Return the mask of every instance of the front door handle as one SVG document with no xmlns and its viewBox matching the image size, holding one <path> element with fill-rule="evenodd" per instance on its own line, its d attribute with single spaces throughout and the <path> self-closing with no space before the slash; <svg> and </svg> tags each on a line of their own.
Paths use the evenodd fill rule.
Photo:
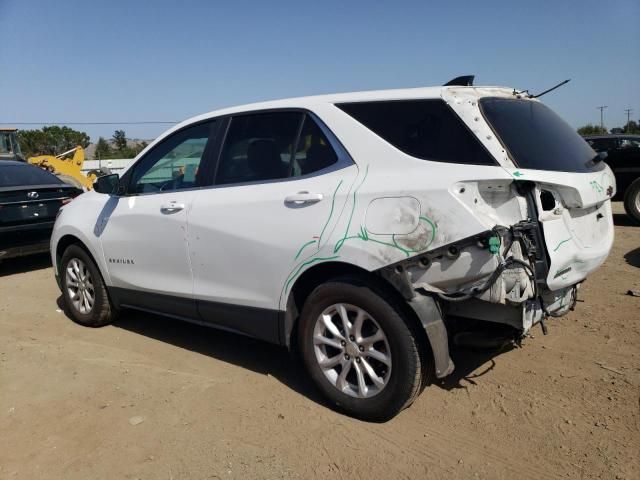
<svg viewBox="0 0 640 480">
<path fill-rule="evenodd" d="M 162 214 L 171 214 L 176 213 L 184 209 L 186 204 L 173 201 L 167 204 L 163 204 L 160 209 Z"/>
<path fill-rule="evenodd" d="M 317 203 L 323 199 L 323 194 L 319 193 L 311 193 L 304 191 L 285 197 L 285 203 L 292 203 L 297 205 L 310 204 Z"/>
</svg>

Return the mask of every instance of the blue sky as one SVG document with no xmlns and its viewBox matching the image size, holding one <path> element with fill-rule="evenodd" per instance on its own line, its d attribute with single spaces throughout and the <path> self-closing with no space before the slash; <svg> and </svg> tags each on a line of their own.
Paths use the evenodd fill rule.
<svg viewBox="0 0 640 480">
<path fill-rule="evenodd" d="M 229 105 L 293 96 L 348 91 L 438 85 L 460 74 L 476 74 L 476 84 L 506 85 L 538 92 L 568 77 L 573 81 L 543 99 L 574 126 L 599 121 L 598 105 L 608 105 L 604 121 L 609 128 L 626 122 L 625 108 L 635 109 L 632 118 L 640 119 L 640 0 L 577 1 L 425 1 L 405 2 L 315 1 L 173 1 L 0 0 L 0 86 L 2 90 L 0 122 L 25 122 L 173 121 Z M 109 137 L 117 127 L 125 129 L 129 137 L 153 138 L 169 126 L 160 125 L 78 126 L 96 139 L 98 135 Z"/>
</svg>

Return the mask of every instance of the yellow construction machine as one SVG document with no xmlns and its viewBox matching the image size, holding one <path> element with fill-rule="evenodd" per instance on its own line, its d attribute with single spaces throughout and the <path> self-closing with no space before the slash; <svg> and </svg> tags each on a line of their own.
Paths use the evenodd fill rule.
<svg viewBox="0 0 640 480">
<path fill-rule="evenodd" d="M 85 159 L 84 150 L 80 145 L 57 156 L 49 155 L 45 155 L 30 157 L 27 162 L 49 171 L 57 176 L 64 182 L 80 188 L 91 189 L 95 180 L 97 177 L 96 173 L 92 171 L 85 175 L 82 171 L 82 167 Z M 67 157 L 73 153 L 73 157 Z"/>
<path fill-rule="evenodd" d="M 85 158 L 84 149 L 80 146 L 78 146 L 57 156 L 49 155 L 45 155 L 30 157 L 27 162 L 49 171 L 57 176 L 64 182 L 75 186 L 79 188 L 91 189 L 95 180 L 102 172 L 92 171 L 85 175 L 82 171 Z M 22 155 L 18 141 L 17 132 L 16 128 L 0 128 L 0 159 L 15 160 L 25 161 Z M 67 157 L 73 153 L 72 157 Z"/>
</svg>

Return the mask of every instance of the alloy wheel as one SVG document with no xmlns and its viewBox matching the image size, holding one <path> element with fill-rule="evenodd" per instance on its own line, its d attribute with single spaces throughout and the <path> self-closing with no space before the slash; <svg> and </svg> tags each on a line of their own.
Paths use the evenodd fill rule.
<svg viewBox="0 0 640 480">
<path fill-rule="evenodd" d="M 371 315 L 360 307 L 344 303 L 330 305 L 321 313 L 316 320 L 313 332 L 313 346 L 316 360 L 325 376 L 333 386 L 341 392 L 356 398 L 370 398 L 380 393 L 388 383 L 391 373 L 392 363 L 390 346 L 384 331 Z"/>
<path fill-rule="evenodd" d="M 81 260 L 77 258 L 72 258 L 67 264 L 65 280 L 68 296 L 74 308 L 82 314 L 87 314 L 92 311 L 95 301 L 95 290 L 91 274 L 86 264 Z"/>
</svg>

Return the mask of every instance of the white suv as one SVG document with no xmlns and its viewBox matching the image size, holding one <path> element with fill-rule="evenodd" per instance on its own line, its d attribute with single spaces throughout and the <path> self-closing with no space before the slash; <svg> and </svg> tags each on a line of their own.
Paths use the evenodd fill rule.
<svg viewBox="0 0 640 480">
<path fill-rule="evenodd" d="M 613 173 L 578 134 L 540 101 L 505 87 L 451 86 L 342 94 L 282 100 L 220 110 L 190 119 L 169 130 L 144 150 L 121 179 L 114 175 L 100 178 L 94 189 L 65 206 L 56 223 L 50 246 L 55 270 L 70 316 L 82 325 L 99 326 L 110 323 L 121 308 L 139 309 L 236 332 L 290 347 L 296 344 L 310 376 L 331 402 L 350 414 L 368 420 L 387 420 L 412 402 L 433 374 L 440 379 L 454 371 L 448 348 L 451 323 L 485 321 L 509 325 L 522 335 L 548 315 L 562 316 L 575 306 L 578 285 L 606 259 L 614 240 L 610 198 L 616 192 Z"/>
</svg>

